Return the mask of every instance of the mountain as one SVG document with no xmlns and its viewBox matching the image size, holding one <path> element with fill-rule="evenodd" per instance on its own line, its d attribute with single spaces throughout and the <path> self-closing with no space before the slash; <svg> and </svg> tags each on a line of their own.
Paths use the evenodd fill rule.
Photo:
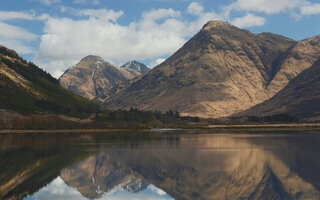
<svg viewBox="0 0 320 200">
<path fill-rule="evenodd" d="M 160 150 L 156 151 L 115 151 L 111 150 L 101 151 L 61 171 L 61 178 L 70 186 L 76 189 L 84 196 L 91 199 L 100 197 L 116 188 L 128 188 L 133 183 L 140 187 L 132 192 L 142 191 L 150 184 L 159 188 L 175 199 L 234 199 L 253 200 L 270 199 L 286 200 L 319 199 L 320 195 L 319 188 L 318 174 L 314 174 L 320 162 L 312 159 L 317 153 L 308 148 L 302 150 L 291 149 L 286 152 L 279 146 L 289 148 L 300 143 L 295 140 L 284 142 L 282 138 L 261 141 L 255 137 L 242 137 L 240 144 L 238 136 L 217 137 L 211 140 L 206 137 L 197 139 L 183 136 L 179 140 L 179 146 L 183 148 L 196 143 L 201 149 L 177 151 Z M 140 142 L 138 148 L 146 149 L 153 145 L 153 141 Z M 221 149 L 221 151 L 203 151 L 203 149 Z M 317 138 L 314 144 L 318 144 Z"/>
<path fill-rule="evenodd" d="M 49 74 L 30 62 L 27 62 L 17 55 L 16 51 L 10 50 L 3 46 L 0 46 L 0 108 L 6 110 L 17 111 L 23 113 L 49 113 L 62 114 L 72 116 L 87 116 L 97 111 L 99 106 L 69 91 L 64 89 L 59 86 L 59 82 Z"/>
<path fill-rule="evenodd" d="M 303 40 L 299 41 L 294 45 L 290 47 L 287 51 L 276 60 L 276 65 L 273 72 L 272 71 L 273 77 L 273 81 L 269 83 L 267 88 L 268 90 L 279 91 L 279 87 L 283 89 L 283 85 L 287 85 L 290 80 L 294 78 L 304 70 L 312 66 L 316 61 L 320 59 L 320 35 L 313 37 Z"/>
<path fill-rule="evenodd" d="M 254 34 L 248 31 L 240 29 L 225 22 L 217 21 L 210 21 L 192 38 L 181 48 L 168 59 L 134 82 L 128 87 L 118 93 L 109 100 L 103 104 L 108 109 L 127 109 L 133 107 L 149 110 L 177 110 L 184 115 L 191 115 L 203 117 L 219 117 L 228 116 L 247 109 L 270 98 L 284 87 L 293 78 L 302 71 L 312 65 L 314 61 L 313 57 L 318 52 L 317 45 L 308 41 L 297 41 L 270 33 Z M 309 49 L 305 53 L 300 50 Z"/>
<path fill-rule="evenodd" d="M 94 199 L 101 198 L 103 194 L 111 191 L 116 188 L 122 188 L 132 193 L 136 193 L 145 189 L 149 186 L 149 183 L 144 180 L 140 178 L 131 170 L 114 160 L 112 160 L 107 156 L 102 154 L 100 155 L 92 156 L 82 161 L 62 170 L 60 175 L 63 180 L 70 186 L 77 189 L 83 196 L 90 199 Z"/>
<path fill-rule="evenodd" d="M 143 64 L 137 62 L 133 62 L 126 65 L 120 68 L 113 65 L 103 60 L 101 57 L 89 55 L 81 60 L 77 65 L 68 69 L 59 79 L 60 85 L 76 94 L 80 95 L 89 99 L 94 100 L 98 102 L 102 102 L 108 99 L 112 95 L 116 93 L 126 85 L 132 79 L 142 74 L 139 70 L 146 72 Z"/>
<path fill-rule="evenodd" d="M 142 75 L 147 73 L 147 72 L 151 70 L 145 65 L 136 61 L 131 61 L 125 64 L 120 67 L 121 68 L 128 70 L 128 71 L 136 74 L 137 73 L 139 74 L 137 75 Z"/>
<path fill-rule="evenodd" d="M 270 116 L 278 114 L 286 114 L 296 118 L 305 120 L 314 121 L 320 121 L 320 60 L 311 67 L 307 69 L 300 74 L 295 78 L 283 89 L 272 98 L 260 104 L 259 104 L 248 110 L 235 115 L 236 116 Z"/>
</svg>

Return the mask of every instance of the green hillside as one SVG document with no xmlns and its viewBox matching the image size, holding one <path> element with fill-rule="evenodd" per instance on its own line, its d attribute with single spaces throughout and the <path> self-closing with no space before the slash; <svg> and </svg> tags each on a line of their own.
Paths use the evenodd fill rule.
<svg viewBox="0 0 320 200">
<path fill-rule="evenodd" d="M 74 94 L 65 89 L 61 88 L 57 79 L 54 78 L 49 74 L 30 62 L 27 62 L 20 57 L 19 57 L 17 53 L 2 46 L 0 46 L 0 109 L 3 109 L 17 111 L 24 114 L 39 113 L 47 113 L 60 114 L 77 117 L 86 117 L 94 113 L 99 110 L 99 106 L 92 102 L 84 98 Z"/>
</svg>

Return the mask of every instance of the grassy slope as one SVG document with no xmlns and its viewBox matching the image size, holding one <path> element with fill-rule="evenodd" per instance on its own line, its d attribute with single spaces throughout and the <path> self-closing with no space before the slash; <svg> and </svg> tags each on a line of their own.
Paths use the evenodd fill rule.
<svg viewBox="0 0 320 200">
<path fill-rule="evenodd" d="M 99 108 L 97 105 L 91 102 L 60 87 L 58 81 L 49 74 L 32 63 L 28 63 L 18 56 L 15 52 L 4 47 L 0 46 L 0 67 L 7 66 L 13 70 L 18 74 L 31 83 L 29 90 L 18 85 L 3 74 L 0 74 L 0 108 L 12 110 L 27 114 L 37 112 L 61 114 L 78 117 L 86 117 L 91 114 L 96 112 Z"/>
</svg>

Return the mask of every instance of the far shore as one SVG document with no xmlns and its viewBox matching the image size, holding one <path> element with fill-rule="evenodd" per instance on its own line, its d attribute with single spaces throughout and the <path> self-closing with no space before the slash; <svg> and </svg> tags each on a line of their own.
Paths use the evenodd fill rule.
<svg viewBox="0 0 320 200">
<path fill-rule="evenodd" d="M 178 129 L 183 130 L 187 129 L 191 129 L 212 130 L 213 132 L 224 131 L 291 131 L 301 131 L 320 130 L 320 123 L 303 123 L 299 124 L 246 124 L 214 125 L 172 125 L 150 126 L 127 127 L 119 128 L 95 128 L 71 129 L 49 130 L 11 130 L 13 129 L 0 130 L 0 134 L 22 134 L 27 133 L 25 134 L 32 133 L 104 133 L 132 131 L 134 132 L 145 131 L 149 131 L 153 132 L 154 129 L 158 130 L 154 132 L 157 132 L 162 130 Z"/>
</svg>

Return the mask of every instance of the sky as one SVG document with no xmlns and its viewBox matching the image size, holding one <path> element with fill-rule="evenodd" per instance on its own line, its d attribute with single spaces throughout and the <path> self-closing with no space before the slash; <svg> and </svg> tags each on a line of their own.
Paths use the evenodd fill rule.
<svg viewBox="0 0 320 200">
<path fill-rule="evenodd" d="M 220 20 L 228 22 L 240 28 L 246 29 L 254 33 L 269 32 L 282 35 L 296 40 L 300 40 L 320 34 L 320 0 L 1 0 L 0 11 L 0 45 L 16 50 L 23 58 L 36 64 L 57 78 L 68 68 L 74 65 L 87 55 L 96 55 L 113 64 L 119 66 L 129 61 L 134 60 L 140 61 L 151 68 L 161 63 L 176 51 L 189 39 L 201 29 L 204 24 L 210 20 Z"/>
<path fill-rule="evenodd" d="M 85 200 L 89 198 L 83 197 L 81 193 L 75 188 L 73 188 L 66 184 L 63 179 L 59 176 L 50 183 L 31 196 L 26 197 L 26 200 L 36 200 L 40 199 L 55 200 L 67 199 L 76 200 Z M 108 192 L 104 193 L 100 199 L 101 200 L 125 200 L 130 199 L 135 200 L 139 199 L 154 200 L 172 200 L 173 198 L 169 196 L 166 192 L 159 188 L 158 188 L 152 184 L 143 190 L 136 193 L 130 192 L 118 186 L 114 187 L 113 189 Z"/>
</svg>

